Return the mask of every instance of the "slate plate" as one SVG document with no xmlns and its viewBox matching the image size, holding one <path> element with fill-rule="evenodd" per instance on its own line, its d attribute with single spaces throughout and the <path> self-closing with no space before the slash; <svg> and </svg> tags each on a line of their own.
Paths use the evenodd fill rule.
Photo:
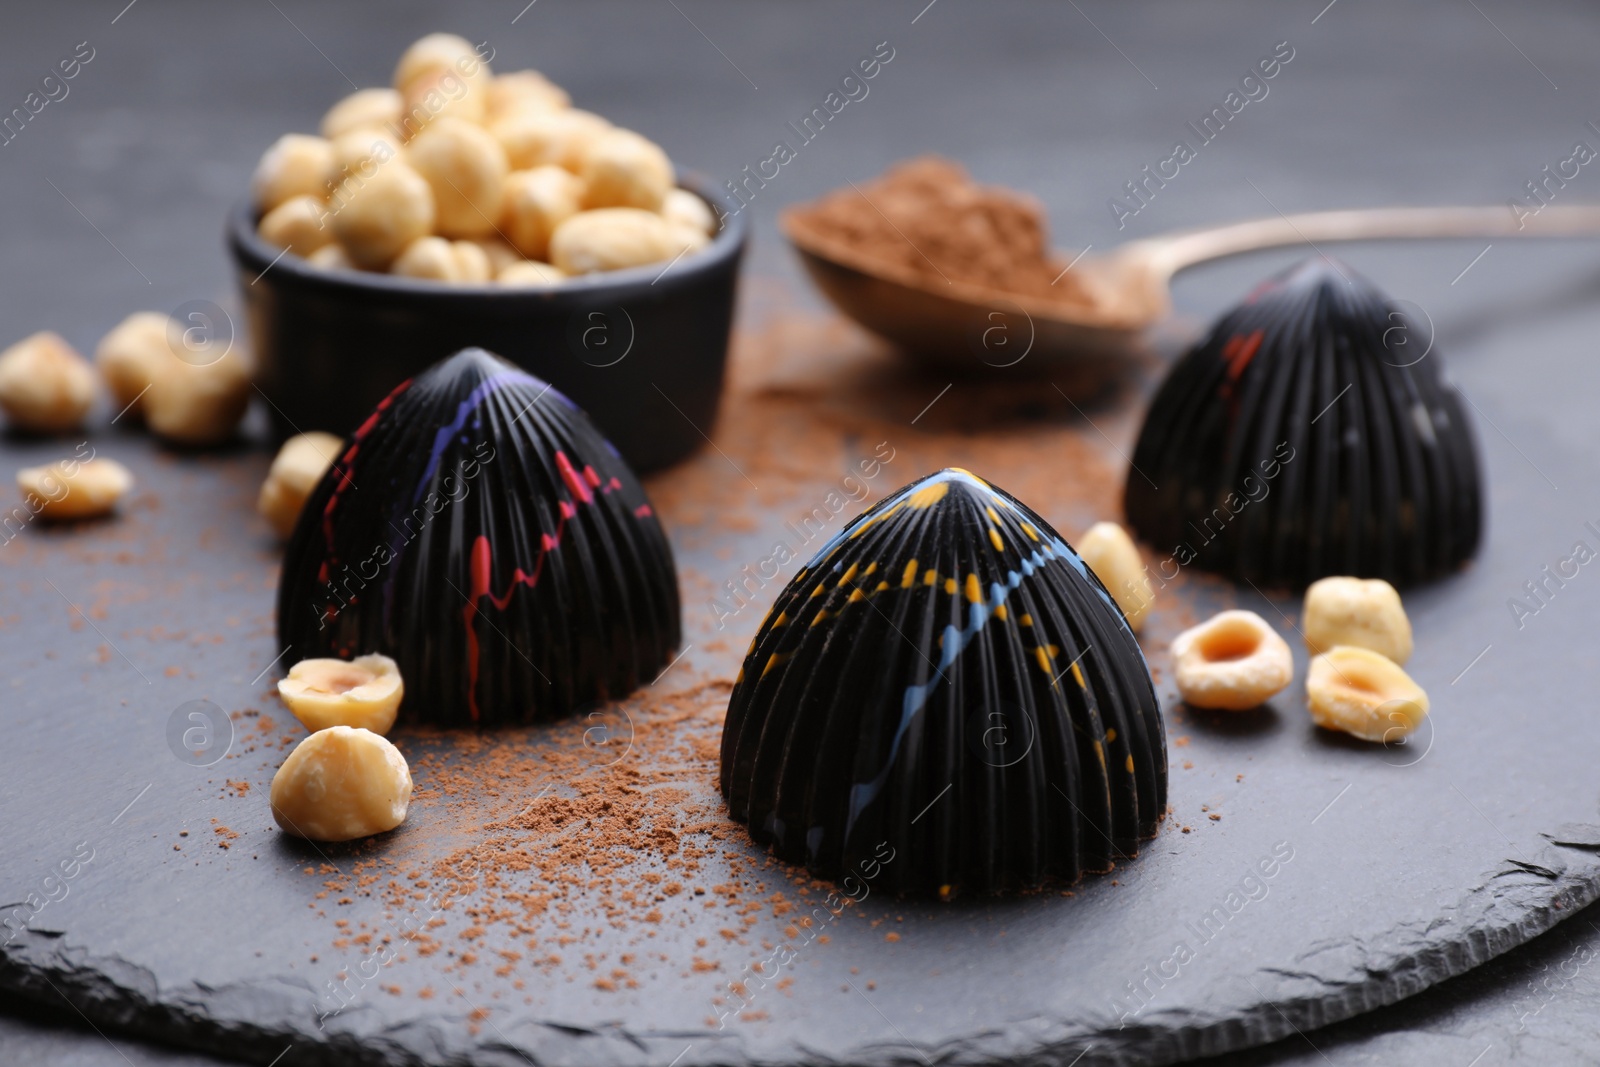
<svg viewBox="0 0 1600 1067">
<path fill-rule="evenodd" d="M 450 768 L 470 765 L 470 740 L 402 735 L 424 793 L 405 829 L 363 849 L 315 855 L 275 832 L 262 794 L 296 727 L 270 697 L 275 551 L 250 507 L 266 456 L 172 457 L 131 436 L 96 434 L 94 445 L 134 469 L 141 491 L 118 523 L 62 531 L 30 526 L 0 550 L 6 745 L 0 759 L 9 827 L 0 851 L 15 934 L 0 952 L 0 984 L 41 1002 L 65 993 L 95 1022 L 268 1063 L 291 1047 L 295 1063 L 780 1063 L 1161 1062 L 1265 1042 L 1406 996 L 1531 937 L 1594 898 L 1600 883 L 1592 765 L 1599 728 L 1588 705 L 1598 673 L 1586 631 L 1600 588 L 1584 567 L 1519 627 L 1506 602 L 1584 539 L 1595 466 L 1549 436 L 1514 361 L 1473 361 L 1461 382 L 1478 406 L 1492 498 L 1489 544 L 1470 571 L 1408 597 L 1419 645 L 1411 671 L 1434 695 L 1433 727 L 1409 747 L 1375 748 L 1316 734 L 1291 691 L 1258 716 L 1224 717 L 1169 707 L 1173 815 L 1143 856 L 1061 894 L 936 906 L 872 896 L 801 931 L 775 902 L 822 901 L 822 892 L 716 830 L 715 761 L 702 750 L 765 598 L 731 613 L 710 605 L 835 492 L 883 442 L 892 456 L 865 485 L 872 497 L 940 464 L 967 464 L 1028 500 L 1071 536 L 1115 507 L 1115 487 L 1140 385 L 1063 402 L 1007 387 L 974 388 L 908 427 L 940 384 L 907 375 L 834 327 L 788 324 L 746 346 L 714 451 L 650 484 L 683 562 L 689 650 L 630 710 L 639 740 L 615 766 L 644 778 L 668 768 L 683 792 L 679 842 L 701 855 L 651 924 L 618 902 L 660 859 L 643 853 L 602 888 L 580 880 L 543 919 L 487 914 L 470 891 L 433 914 L 426 869 L 442 855 L 491 837 L 544 846 L 538 826 L 490 827 L 447 789 Z M 1152 658 L 1191 617 L 1224 602 L 1258 607 L 1296 636 L 1259 595 L 1188 575 L 1168 590 L 1145 636 Z M 168 744 L 175 711 L 202 698 L 238 715 L 228 758 L 208 768 L 185 765 Z M 493 816 L 551 799 L 577 805 L 614 771 L 605 757 L 504 783 Z M 502 742 L 531 760 L 583 751 L 582 722 Z M 374 974 L 382 938 L 421 929 L 434 948 L 393 940 L 399 957 Z M 47 447 L 10 442 L 6 460 L 38 459 Z M 527 873 L 506 877 L 516 890 L 548 889 Z M 835 524 L 862 505 L 845 499 Z"/>
</svg>

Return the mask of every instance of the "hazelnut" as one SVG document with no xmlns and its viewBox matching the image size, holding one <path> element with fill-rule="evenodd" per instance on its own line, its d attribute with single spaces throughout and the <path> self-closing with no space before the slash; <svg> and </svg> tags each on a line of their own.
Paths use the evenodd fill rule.
<svg viewBox="0 0 1600 1067">
<path fill-rule="evenodd" d="M 550 238 L 556 227 L 580 211 L 583 183 L 579 178 L 560 166 L 546 165 L 527 170 L 513 172 L 507 177 L 500 229 L 522 257 L 542 261 L 548 256 Z"/>
<path fill-rule="evenodd" d="M 464 284 L 477 284 L 489 282 L 493 279 L 495 272 L 487 251 L 479 243 L 467 240 L 452 241 L 452 247 L 456 260 L 459 276 L 458 281 Z"/>
<path fill-rule="evenodd" d="M 355 270 L 359 269 L 340 245 L 333 243 L 321 247 L 307 257 L 307 262 L 321 269 L 330 270 Z"/>
<path fill-rule="evenodd" d="M 96 391 L 96 377 L 90 364 L 56 333 L 41 331 L 22 339 L 0 353 L 0 405 L 16 429 L 40 433 L 68 432 L 80 426 L 93 403 Z"/>
<path fill-rule="evenodd" d="M 332 144 L 324 138 L 300 134 L 286 134 L 278 139 L 261 157 L 252 180 L 252 188 L 257 209 L 264 214 L 293 197 L 303 195 L 326 198 L 330 184 L 337 179 Z"/>
<path fill-rule="evenodd" d="M 445 118 L 457 119 L 481 127 L 487 116 L 486 89 L 481 82 L 463 76 L 454 69 L 437 69 L 420 74 L 402 92 L 402 112 L 399 131 L 405 136 L 413 137 L 437 120 Z"/>
<path fill-rule="evenodd" d="M 211 357 L 202 352 L 195 363 L 174 356 L 155 376 L 143 402 L 147 425 L 153 433 L 171 443 L 194 446 L 217 444 L 230 438 L 246 412 L 251 384 L 251 370 L 243 357 L 232 351 L 208 362 L 198 362 Z"/>
<path fill-rule="evenodd" d="M 496 276 L 497 283 L 507 286 L 522 287 L 537 287 L 557 284 L 564 280 L 565 276 L 559 269 L 548 263 L 526 260 L 519 260 L 503 268 Z"/>
<path fill-rule="evenodd" d="M 433 33 L 420 38 L 408 47 L 398 61 L 393 80 L 394 87 L 403 93 L 408 86 L 422 76 L 448 70 L 486 84 L 494 77 L 488 65 L 479 59 L 476 49 L 469 41 L 457 35 L 445 33 Z"/>
<path fill-rule="evenodd" d="M 488 282 L 492 276 L 487 253 L 478 245 L 469 241 L 451 241 L 441 237 L 429 236 L 417 239 L 397 258 L 391 268 L 393 274 L 464 284 Z"/>
<path fill-rule="evenodd" d="M 392 830 L 405 820 L 412 792 L 412 782 L 407 762 L 391 742 L 371 731 L 341 725 L 312 733 L 293 750 L 273 777 L 270 796 L 273 818 L 284 831 L 312 840 L 329 842 L 350 840 Z"/>
<path fill-rule="evenodd" d="M 280 697 L 299 721 L 313 732 L 336 726 L 359 728 L 379 735 L 386 734 L 393 724 L 403 696 L 403 682 L 395 662 L 385 655 L 368 654 L 348 662 L 330 658 L 307 659 L 296 663 L 278 684 Z"/>
<path fill-rule="evenodd" d="M 1302 627 L 1307 650 L 1314 656 L 1340 645 L 1368 648 L 1402 666 L 1413 652 L 1412 630 L 1398 593 L 1389 583 L 1380 579 L 1361 579 L 1350 577 L 1328 577 L 1313 583 L 1307 590 L 1304 603 Z"/>
<path fill-rule="evenodd" d="M 1426 693 L 1399 665 L 1371 649 L 1348 646 L 1337 646 L 1311 660 L 1307 680 L 1308 703 L 1312 719 L 1320 727 L 1343 731 L 1366 741 L 1394 742 L 1415 730 L 1430 710 Z"/>
<path fill-rule="evenodd" d="M 370 176 L 352 175 L 342 183 L 331 204 L 334 235 L 353 263 L 364 269 L 383 270 L 413 241 L 432 232 L 435 218 L 434 198 L 430 183 L 403 161 L 396 159 L 377 167 Z"/>
<path fill-rule="evenodd" d="M 111 459 L 93 458 L 85 461 L 67 460 L 47 466 L 21 469 L 17 475 L 19 490 L 41 518 L 52 521 L 88 519 L 109 514 L 133 485 L 132 475 L 124 466 Z"/>
<path fill-rule="evenodd" d="M 673 254 L 675 258 L 680 252 L 685 253 L 699 250 L 710 243 L 710 238 L 698 228 L 670 219 L 664 219 L 668 225 L 674 250 Z"/>
<path fill-rule="evenodd" d="M 352 175 L 370 176 L 377 168 L 399 156 L 401 151 L 399 141 L 389 130 L 373 127 L 360 127 L 342 134 L 333 141 L 334 164 L 341 180 Z"/>
<path fill-rule="evenodd" d="M 325 114 L 320 129 L 322 136 L 332 140 L 350 132 L 364 128 L 380 128 L 398 124 L 402 108 L 400 92 L 392 88 L 369 88 L 359 90 L 342 99 Z"/>
<path fill-rule="evenodd" d="M 689 244 L 693 236 L 687 228 L 677 227 L 655 213 L 636 208 L 608 208 L 582 212 L 561 223 L 552 234 L 550 242 L 550 261 L 568 275 L 614 270 L 672 259 Z"/>
<path fill-rule="evenodd" d="M 95 351 L 94 361 L 109 388 L 118 411 L 128 410 L 135 415 L 142 413 L 142 396 L 154 377 L 172 356 L 169 340 L 169 316 L 156 312 L 138 312 L 129 316 L 102 338 Z"/>
<path fill-rule="evenodd" d="M 304 258 L 333 240 L 332 229 L 326 224 L 327 204 L 317 197 L 303 195 L 290 198 L 267 213 L 261 220 L 258 231 L 263 240 L 277 248 L 286 248 Z"/>
<path fill-rule="evenodd" d="M 505 179 L 509 170 L 505 153 L 498 142 L 484 130 L 457 118 L 440 118 L 417 135 L 407 148 L 406 161 L 431 185 L 436 207 L 435 231 L 445 237 L 477 236 L 493 232 L 501 211 Z"/>
<path fill-rule="evenodd" d="M 343 449 L 343 440 L 331 434 L 322 432 L 301 433 L 285 441 L 273 461 L 258 496 L 258 509 L 280 537 L 288 538 L 309 495 Z"/>
<path fill-rule="evenodd" d="M 713 211 L 701 197 L 687 190 L 675 188 L 668 191 L 660 211 L 665 219 L 696 230 L 709 237 L 716 233 L 718 225 Z"/>
<path fill-rule="evenodd" d="M 1172 652 L 1176 662 L 1176 682 L 1181 697 L 1190 705 L 1201 708 L 1244 710 L 1256 707 L 1289 685 L 1293 674 L 1292 654 L 1286 642 L 1256 613 L 1232 609 L 1179 634 L 1172 642 Z"/>
<path fill-rule="evenodd" d="M 636 207 L 660 212 L 668 192 L 673 188 L 673 168 L 665 152 L 657 145 L 633 131 L 614 129 L 595 139 L 584 154 L 580 173 L 585 183 L 584 204 L 585 208 Z"/>
<path fill-rule="evenodd" d="M 547 111 L 561 110 L 570 106 L 570 96 L 536 70 L 529 69 L 500 75 L 493 78 L 488 86 L 487 99 L 488 120 L 492 122 L 512 114 L 525 111 Z"/>
<path fill-rule="evenodd" d="M 1081 557 L 1101 581 L 1124 614 L 1131 629 L 1136 632 L 1140 630 L 1153 602 L 1154 592 L 1139 552 L 1131 538 L 1119 524 L 1101 521 L 1092 526 L 1077 543 L 1076 548 Z"/>
<path fill-rule="evenodd" d="M 491 275 L 497 276 L 501 270 L 513 263 L 522 261 L 523 257 L 507 240 L 497 235 L 472 240 L 485 252 L 490 267 Z"/>
<path fill-rule="evenodd" d="M 544 165 L 559 165 L 575 173 L 580 170 L 589 146 L 612 129 L 609 122 L 587 111 L 568 109 L 548 112 L 518 111 L 492 123 L 489 131 L 502 145 L 513 170 L 525 170 Z"/>
</svg>

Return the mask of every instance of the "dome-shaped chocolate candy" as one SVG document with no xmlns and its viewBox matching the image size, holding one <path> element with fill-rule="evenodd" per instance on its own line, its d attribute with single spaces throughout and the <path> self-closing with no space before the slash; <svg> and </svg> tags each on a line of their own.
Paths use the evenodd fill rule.
<svg viewBox="0 0 1600 1067">
<path fill-rule="evenodd" d="M 1381 578 L 1402 586 L 1447 574 L 1473 555 L 1480 541 L 1483 509 L 1479 463 L 1466 405 L 1447 379 L 1424 325 L 1409 320 L 1380 290 L 1348 268 L 1319 256 L 1264 283 L 1175 364 L 1149 408 L 1126 481 L 1125 514 L 1142 539 L 1181 566 L 1196 565 L 1265 587 L 1296 588 L 1331 574 Z"/>
<path fill-rule="evenodd" d="M 291 663 L 297 658 L 384 653 L 397 661 L 405 683 L 401 717 L 449 726 L 489 726 L 555 718 L 597 700 L 623 697 L 668 664 L 680 641 L 680 609 L 673 553 L 643 491 L 629 468 L 582 411 L 545 383 L 482 349 L 466 349 L 395 389 L 357 429 L 307 502 L 286 551 L 278 599 L 278 635 Z"/>
<path fill-rule="evenodd" d="M 844 528 L 782 591 L 753 641 L 730 698 L 721 749 L 721 788 L 733 815 L 780 856 L 823 875 L 890 891 L 937 895 L 1019 889 L 1106 869 L 1154 833 L 1167 801 L 1163 724 L 1145 660 L 1119 609 L 1084 562 L 1037 514 L 969 472 L 951 469 L 930 475 L 888 497 Z"/>
</svg>

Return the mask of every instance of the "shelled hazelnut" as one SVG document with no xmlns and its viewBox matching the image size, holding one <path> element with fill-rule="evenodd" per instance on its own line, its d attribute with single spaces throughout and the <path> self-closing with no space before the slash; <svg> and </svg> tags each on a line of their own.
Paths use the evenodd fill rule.
<svg viewBox="0 0 1600 1067">
<path fill-rule="evenodd" d="M 507 177 L 500 230 L 518 253 L 531 260 L 544 260 L 548 257 L 550 239 L 556 228 L 581 210 L 584 183 L 576 176 L 559 166 L 545 165 L 528 170 L 514 171 Z"/>
<path fill-rule="evenodd" d="M 515 287 L 540 287 L 558 284 L 565 279 L 566 275 L 552 264 L 528 260 L 520 260 L 506 266 L 499 271 L 495 279 L 498 284 Z"/>
<path fill-rule="evenodd" d="M 102 338 L 95 350 L 94 361 L 109 389 L 119 413 L 125 410 L 131 415 L 142 416 L 142 395 L 172 355 L 168 340 L 169 316 L 158 312 L 136 312 L 125 319 Z"/>
<path fill-rule="evenodd" d="M 112 459 L 92 458 L 84 461 L 68 460 L 41 467 L 25 468 L 17 473 L 17 482 L 24 499 L 29 501 L 40 518 L 51 521 L 69 521 L 99 517 L 111 513 L 133 485 L 133 477 L 126 467 Z"/>
<path fill-rule="evenodd" d="M 437 120 L 447 118 L 457 119 L 480 125 L 487 116 L 486 89 L 465 79 L 454 69 L 437 69 L 423 73 L 408 83 L 402 91 L 402 127 L 412 136 Z"/>
<path fill-rule="evenodd" d="M 550 261 L 568 275 L 614 270 L 670 260 L 685 249 L 705 241 L 704 237 L 685 227 L 674 226 L 658 214 L 638 208 L 607 208 L 580 212 L 559 225 L 550 238 Z"/>
<path fill-rule="evenodd" d="M 409 768 L 402 754 L 388 740 L 371 731 L 339 725 L 315 732 L 298 744 L 276 773 L 271 784 L 270 801 L 274 819 L 285 832 L 316 841 L 331 842 L 351 840 L 391 830 L 405 821 L 413 788 Z"/>
<path fill-rule="evenodd" d="M 580 175 L 584 183 L 584 207 L 588 209 L 612 207 L 635 207 L 659 213 L 674 180 L 672 164 L 660 148 L 640 135 L 628 130 L 614 129 L 595 139 L 583 156 Z"/>
<path fill-rule="evenodd" d="M 332 224 L 334 235 L 352 262 L 361 268 L 379 270 L 387 268 L 411 242 L 430 233 L 436 221 L 434 195 L 429 181 L 401 160 L 392 160 L 374 170 L 370 177 L 350 176 L 335 195 Z"/>
<path fill-rule="evenodd" d="M 336 243 L 331 243 L 320 248 L 307 257 L 307 262 L 321 269 L 330 270 L 360 270 L 340 245 Z"/>
<path fill-rule="evenodd" d="M 307 498 L 344 447 L 342 439 L 324 432 L 315 431 L 298 435 L 285 441 L 274 459 L 258 496 L 258 510 L 280 537 L 287 538 L 292 531 Z"/>
<path fill-rule="evenodd" d="M 170 443 L 189 446 L 213 445 L 225 441 L 233 435 L 247 408 L 251 386 L 251 368 L 243 357 L 233 351 L 207 362 L 190 362 L 174 357 L 167 366 L 154 377 L 143 401 L 146 422 L 152 432 Z"/>
<path fill-rule="evenodd" d="M 479 59 L 476 49 L 464 38 L 454 34 L 436 32 L 424 36 L 411 44 L 402 54 L 397 63 L 393 78 L 393 86 L 401 92 L 424 76 L 452 70 L 462 77 L 486 84 L 492 77 L 492 70 Z"/>
<path fill-rule="evenodd" d="M 61 337 L 51 331 L 40 331 L 17 342 L 0 353 L 0 405 L 14 428 L 34 433 L 60 433 L 79 428 L 93 403 L 97 387 L 95 374 L 90 364 Z"/>
<path fill-rule="evenodd" d="M 1315 582 L 1306 590 L 1302 627 L 1307 650 L 1315 656 L 1339 645 L 1367 648 L 1388 658 L 1398 665 L 1404 665 L 1413 652 L 1412 630 L 1397 590 L 1385 580 L 1347 577 L 1329 577 Z"/>
<path fill-rule="evenodd" d="M 491 280 L 492 272 L 487 253 L 476 243 L 464 240 L 453 241 L 437 236 L 419 237 L 408 246 L 394 262 L 390 269 L 392 274 L 457 283 L 482 283 Z"/>
<path fill-rule="evenodd" d="M 1131 629 L 1136 633 L 1140 630 L 1153 602 L 1154 592 L 1137 547 L 1123 528 L 1113 522 L 1100 522 L 1090 527 L 1075 545 L 1079 554 L 1100 580 L 1124 614 Z"/>
<path fill-rule="evenodd" d="M 286 248 L 298 255 L 308 256 L 333 240 L 333 234 L 324 217 L 326 212 L 325 202 L 314 196 L 302 195 L 290 198 L 268 212 L 260 221 L 259 232 L 263 239 L 277 248 Z"/>
<path fill-rule="evenodd" d="M 698 196 L 686 190 L 674 188 L 667 192 L 661 211 L 662 215 L 670 221 L 695 229 L 709 237 L 717 231 L 717 221 L 710 207 Z"/>
<path fill-rule="evenodd" d="M 401 113 L 401 94 L 393 88 L 381 87 L 357 90 L 334 105 L 325 115 L 319 128 L 323 138 L 334 140 L 345 134 L 362 129 L 390 127 L 398 123 Z"/>
<path fill-rule="evenodd" d="M 503 269 L 512 264 L 523 260 L 523 256 L 502 236 L 497 234 L 472 240 L 486 253 L 492 275 L 497 276 Z"/>
<path fill-rule="evenodd" d="M 492 233 L 501 210 L 504 183 L 510 168 L 499 142 L 478 126 L 456 118 L 440 118 L 412 139 L 406 150 L 406 162 L 430 183 L 435 203 L 434 232 L 444 237 L 471 237 Z"/>
<path fill-rule="evenodd" d="M 389 128 L 359 127 L 340 135 L 332 141 L 335 168 L 341 181 L 352 175 L 369 175 L 378 167 L 400 156 L 402 151 L 400 140 Z"/>
<path fill-rule="evenodd" d="M 489 130 L 502 145 L 513 169 L 528 169 L 544 165 L 557 165 L 578 173 L 589 147 L 612 130 L 611 124 L 599 116 L 578 108 L 558 111 L 519 111 L 494 122 Z"/>
<path fill-rule="evenodd" d="M 324 138 L 300 134 L 286 134 L 267 149 L 258 164 L 252 180 L 252 190 L 257 208 L 264 214 L 295 196 L 308 195 L 321 198 L 326 195 L 329 184 L 337 178 L 332 144 Z"/>
<path fill-rule="evenodd" d="M 570 96 L 536 70 L 523 70 L 495 76 L 489 83 L 487 99 L 488 123 L 521 111 L 558 111 L 570 107 Z"/>
</svg>

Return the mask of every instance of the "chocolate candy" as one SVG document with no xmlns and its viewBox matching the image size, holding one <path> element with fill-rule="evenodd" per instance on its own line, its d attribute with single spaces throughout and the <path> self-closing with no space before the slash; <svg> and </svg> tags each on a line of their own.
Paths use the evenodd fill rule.
<svg viewBox="0 0 1600 1067">
<path fill-rule="evenodd" d="M 1163 724 L 1147 666 L 1123 615 L 1091 570 L 1043 519 L 1010 496 L 966 471 L 951 469 L 927 476 L 888 497 L 843 529 L 782 591 L 753 641 L 731 695 L 722 740 L 720 785 L 732 813 L 779 856 L 822 875 L 896 892 L 934 895 L 1023 889 L 1106 869 L 1155 832 L 1167 799 Z"/>
<path fill-rule="evenodd" d="M 286 550 L 278 600 L 279 638 L 289 660 L 382 653 L 397 661 L 407 689 L 400 718 L 449 726 L 491 726 L 551 719 L 603 699 L 623 697 L 667 665 L 680 643 L 680 606 L 674 562 L 667 539 L 636 477 L 582 411 L 550 386 L 482 349 L 466 349 L 397 387 L 355 431 L 307 501 Z"/>
<path fill-rule="evenodd" d="M 1299 588 L 1330 574 L 1383 579 L 1397 585 L 1421 582 L 1453 571 L 1476 552 L 1483 527 L 1482 477 L 1466 403 L 1444 376 L 1440 359 L 1423 324 L 1412 322 L 1374 286 L 1346 267 L 1319 256 L 1264 283 L 1175 364 L 1150 406 L 1129 470 L 1125 494 L 1126 517 L 1142 538 L 1181 567 L 1192 563 L 1262 587 Z"/>
</svg>

